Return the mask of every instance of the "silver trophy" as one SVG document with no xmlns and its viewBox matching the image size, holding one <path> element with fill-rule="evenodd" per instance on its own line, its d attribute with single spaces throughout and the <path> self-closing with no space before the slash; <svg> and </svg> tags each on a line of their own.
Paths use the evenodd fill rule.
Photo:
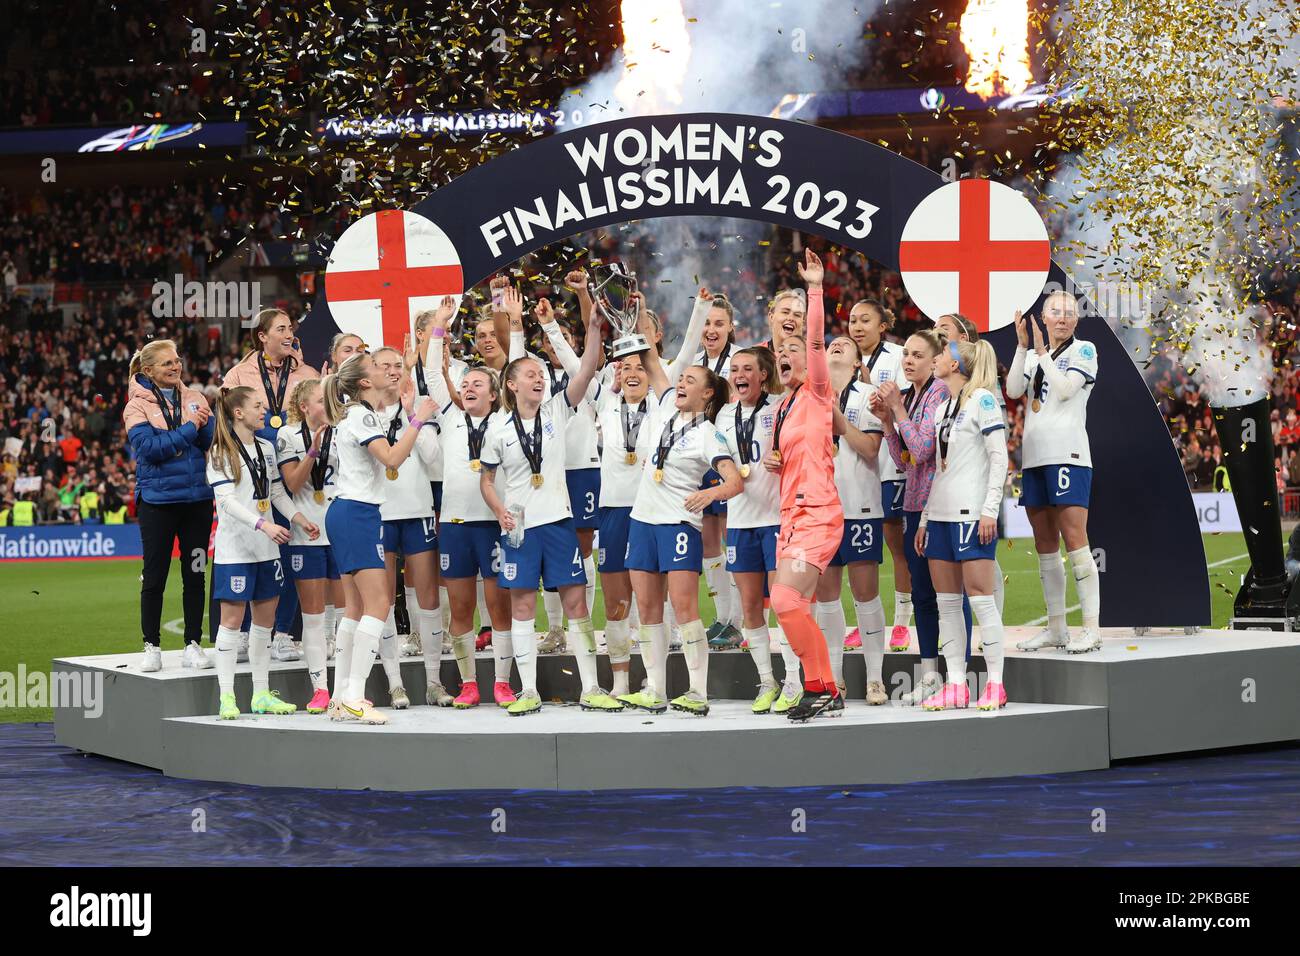
<svg viewBox="0 0 1300 956">
<path fill-rule="evenodd" d="M 637 290 L 636 275 L 617 263 L 598 268 L 608 271 L 605 276 L 589 283 L 590 294 L 596 306 L 615 331 L 616 335 L 611 356 L 616 359 L 649 349 L 649 342 L 638 330 L 640 316 L 641 300 L 635 294 Z"/>
</svg>

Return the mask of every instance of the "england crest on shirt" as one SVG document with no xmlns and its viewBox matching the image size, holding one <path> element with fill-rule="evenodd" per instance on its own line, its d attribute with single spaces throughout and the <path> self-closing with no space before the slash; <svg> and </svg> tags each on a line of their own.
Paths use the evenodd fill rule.
<svg viewBox="0 0 1300 956">
<path fill-rule="evenodd" d="M 304 565 L 304 557 L 298 553 L 291 556 L 291 567 L 294 572 L 301 572 Z"/>
<path fill-rule="evenodd" d="M 230 583 L 231 591 L 236 594 L 241 593 L 245 590 L 246 582 L 246 577 L 242 575 L 230 577 Z"/>
<path fill-rule="evenodd" d="M 450 564 L 450 555 L 446 553 L 442 553 L 440 556 L 440 566 L 442 571 L 448 571 Z"/>
<path fill-rule="evenodd" d="M 506 580 L 511 581 L 515 579 L 517 574 L 517 564 L 512 562 L 503 563 L 502 574 Z"/>
<path fill-rule="evenodd" d="M 760 418 L 760 424 L 763 429 L 769 429 L 773 428 L 775 419 L 773 414 L 763 414 Z"/>
</svg>

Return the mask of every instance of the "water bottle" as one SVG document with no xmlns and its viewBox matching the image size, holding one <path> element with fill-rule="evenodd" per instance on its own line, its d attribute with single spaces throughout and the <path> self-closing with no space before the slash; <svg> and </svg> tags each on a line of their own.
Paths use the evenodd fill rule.
<svg viewBox="0 0 1300 956">
<path fill-rule="evenodd" d="M 521 546 L 525 536 L 524 521 L 525 510 L 523 504 L 512 504 L 507 509 L 514 519 L 514 527 L 507 535 L 507 542 L 509 546 L 516 549 Z"/>
</svg>

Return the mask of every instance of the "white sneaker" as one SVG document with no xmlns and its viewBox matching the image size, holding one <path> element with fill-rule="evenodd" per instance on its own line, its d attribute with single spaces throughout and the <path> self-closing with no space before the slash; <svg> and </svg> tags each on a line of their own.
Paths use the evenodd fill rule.
<svg viewBox="0 0 1300 956">
<path fill-rule="evenodd" d="M 913 691 L 903 694 L 900 699 L 900 703 L 907 706 L 917 706 L 926 698 L 940 691 L 943 683 L 939 674 L 934 671 L 924 675 L 921 680 Z"/>
<path fill-rule="evenodd" d="M 144 656 L 141 665 L 141 672 L 157 672 L 162 669 L 161 650 L 159 646 L 145 643 L 143 647 Z"/>
<path fill-rule="evenodd" d="M 1073 654 L 1084 653 L 1100 649 L 1102 645 L 1100 634 L 1095 630 L 1085 627 L 1069 639 L 1065 646 L 1067 652 Z"/>
<path fill-rule="evenodd" d="M 440 682 L 428 682 L 426 689 L 426 704 L 433 706 L 445 707 L 449 707 L 453 705 L 454 699 Z"/>
<path fill-rule="evenodd" d="M 566 633 L 561 627 L 549 627 L 547 634 L 538 642 L 537 651 L 546 654 L 563 653 L 567 648 Z"/>
<path fill-rule="evenodd" d="M 206 655 L 198 642 L 188 642 L 184 650 L 182 661 L 182 666 L 186 668 L 203 669 L 211 669 L 215 663 Z"/>
<path fill-rule="evenodd" d="M 250 637 L 248 632 L 240 632 L 237 654 L 237 663 L 245 663 L 249 661 L 249 647 Z"/>
<path fill-rule="evenodd" d="M 280 632 L 274 636 L 271 656 L 274 661 L 281 662 L 291 662 L 300 660 L 302 655 L 288 633 Z"/>
<path fill-rule="evenodd" d="M 1043 628 L 1038 634 L 1031 638 L 1017 643 L 1017 649 L 1023 651 L 1036 651 L 1040 649 L 1066 647 L 1067 639 L 1053 633 L 1050 628 Z"/>
<path fill-rule="evenodd" d="M 413 632 L 404 639 L 401 645 L 399 653 L 401 657 L 417 657 L 422 656 L 422 646 L 421 639 L 418 633 Z"/>
</svg>

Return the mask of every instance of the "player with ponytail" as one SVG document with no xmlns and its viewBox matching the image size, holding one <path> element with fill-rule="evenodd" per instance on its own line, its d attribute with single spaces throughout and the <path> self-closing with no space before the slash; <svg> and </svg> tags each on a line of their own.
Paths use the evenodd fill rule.
<svg viewBox="0 0 1300 956">
<path fill-rule="evenodd" d="M 249 647 L 253 684 L 252 713 L 287 714 L 297 710 L 269 688 L 269 667 L 271 656 L 271 629 L 285 572 L 279 549 L 290 542 L 290 530 L 271 521 L 270 510 L 273 504 L 311 541 L 319 536 L 319 527 L 298 509 L 282 485 L 272 444 L 255 434 L 267 411 L 262 397 L 250 387 L 224 388 L 218 401 L 214 438 L 208 459 L 207 478 L 214 491 L 218 521 L 213 554 L 213 595 L 221 610 L 216 642 L 221 719 L 233 719 L 239 716 L 234 689 L 234 675 L 240 642 L 240 627 L 246 612 L 251 612 Z"/>
</svg>

